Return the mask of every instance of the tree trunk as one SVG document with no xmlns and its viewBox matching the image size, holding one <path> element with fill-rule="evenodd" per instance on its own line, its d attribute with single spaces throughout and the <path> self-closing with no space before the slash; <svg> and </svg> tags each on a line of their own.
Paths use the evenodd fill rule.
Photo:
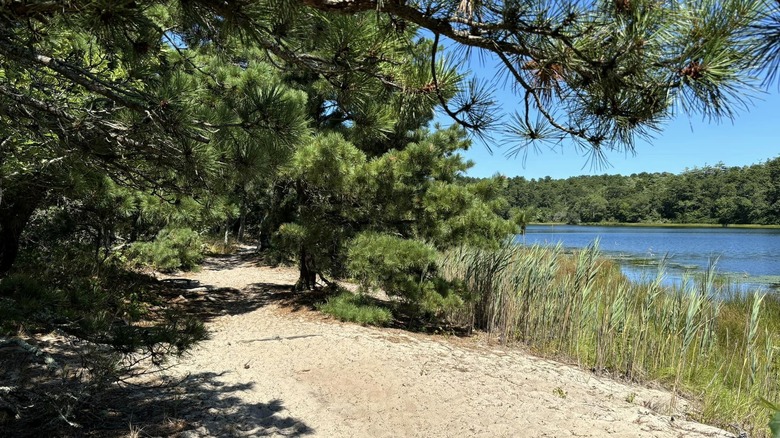
<svg viewBox="0 0 780 438">
<path fill-rule="evenodd" d="M 129 239 L 130 243 L 138 241 L 138 236 L 140 232 L 140 211 L 135 213 L 131 217 L 131 227 Z"/>
<path fill-rule="evenodd" d="M 258 240 L 258 244 L 257 251 L 259 252 L 264 251 L 270 248 L 271 244 L 271 221 L 270 216 L 267 211 L 263 216 L 260 223 L 259 227 L 260 233 Z"/>
<path fill-rule="evenodd" d="M 317 271 L 313 255 L 307 251 L 305 240 L 300 242 L 299 269 L 300 274 L 298 282 L 296 283 L 295 290 L 312 290 L 315 288 Z M 303 208 L 307 203 L 308 197 L 301 181 L 299 179 L 296 183 L 296 189 L 298 201 L 298 216 L 304 215 Z"/>
<path fill-rule="evenodd" d="M 224 240 L 224 244 L 226 248 L 229 243 L 230 227 L 230 223 L 229 219 L 226 219 L 225 225 Z"/>
<path fill-rule="evenodd" d="M 17 257 L 22 233 L 33 213 L 43 198 L 44 190 L 34 182 L 26 184 L 22 184 L 12 189 L 8 189 L 0 191 L 0 277 L 4 276 L 10 271 Z"/>
<path fill-rule="evenodd" d="M 242 199 L 241 203 L 240 210 L 239 226 L 237 234 L 237 239 L 238 243 L 244 243 L 244 237 L 246 222 L 246 200 Z"/>
<path fill-rule="evenodd" d="M 14 218 L 2 218 L 0 221 L 0 277 L 5 276 L 11 268 L 18 254 L 19 246 L 19 240 L 24 226 L 19 226 L 19 222 L 14 220 Z"/>
<path fill-rule="evenodd" d="M 306 251 L 305 247 L 302 246 L 300 250 L 299 269 L 300 275 L 295 287 L 295 291 L 306 290 L 313 290 L 316 285 L 316 281 L 317 271 L 313 257 Z"/>
</svg>

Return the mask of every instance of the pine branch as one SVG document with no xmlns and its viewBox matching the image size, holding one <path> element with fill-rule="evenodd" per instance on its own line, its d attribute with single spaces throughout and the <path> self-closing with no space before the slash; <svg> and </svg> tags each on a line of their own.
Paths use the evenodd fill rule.
<svg viewBox="0 0 780 438">
<path fill-rule="evenodd" d="M 404 86 L 395 81 L 391 77 L 382 74 L 375 68 L 368 68 L 364 63 L 357 66 L 345 67 L 339 67 L 332 62 L 312 54 L 298 52 L 289 48 L 278 38 L 271 37 L 270 32 L 266 31 L 265 36 L 256 38 L 256 42 L 260 44 L 264 49 L 281 59 L 292 64 L 328 78 L 353 72 L 360 72 L 368 74 L 381 82 L 385 85 L 398 90 L 405 90 Z"/>
<path fill-rule="evenodd" d="M 488 23 L 464 19 L 454 14 L 443 16 L 437 16 L 429 9 L 421 10 L 413 6 L 409 6 L 405 0 L 301 0 L 302 4 L 326 12 L 351 13 L 373 11 L 388 13 L 396 17 L 416 24 L 436 34 L 440 34 L 466 46 L 493 51 L 499 50 L 505 53 L 526 56 L 532 55 L 523 44 L 515 44 L 495 38 L 497 30 L 511 30 L 514 34 L 542 35 L 561 39 L 564 35 L 547 26 L 537 26 L 520 23 L 511 26 L 505 23 L 497 22 Z M 462 25 L 463 29 L 457 28 L 456 25 Z"/>
<path fill-rule="evenodd" d="M 126 90 L 104 81 L 95 75 L 76 66 L 56 58 L 40 54 L 28 49 L 24 49 L 5 38 L 0 38 L 0 53 L 8 58 L 27 65 L 45 67 L 61 75 L 74 83 L 81 85 L 86 89 L 109 99 L 126 107 L 142 113 L 148 111 L 149 107 L 143 103 L 145 96 L 138 89 Z"/>
<path fill-rule="evenodd" d="M 431 51 L 431 70 L 434 87 L 436 95 L 445 113 L 457 123 L 465 128 L 480 132 L 486 127 L 473 124 L 457 116 L 463 110 L 461 109 L 454 113 L 449 107 L 442 93 L 440 85 L 438 81 L 436 70 L 437 69 L 436 62 L 436 52 L 437 54 L 440 35 L 438 34 L 434 34 L 434 40 Z"/>
<path fill-rule="evenodd" d="M 72 126 L 79 125 L 79 134 L 81 138 L 87 140 L 78 142 L 87 150 L 94 147 L 94 141 L 89 139 L 106 139 L 109 143 L 119 145 L 137 153 L 143 152 L 160 157 L 166 150 L 170 159 L 179 159 L 183 152 L 164 141 L 160 141 L 152 143 L 139 141 L 130 137 L 132 131 L 127 127 L 119 125 L 115 122 L 96 118 L 90 118 L 90 123 L 81 123 L 82 118 L 74 115 L 62 109 L 60 104 L 42 101 L 27 95 L 6 85 L 0 84 L 0 95 L 4 96 L 24 108 L 31 109 L 45 118 L 55 118 L 58 134 L 63 139 L 71 138 Z M 115 152 L 110 154 L 100 153 L 90 154 L 104 161 L 117 166 L 122 155 L 133 155 L 133 153 Z M 40 116 L 27 112 L 20 112 L 16 116 L 30 119 L 38 122 Z M 6 108 L 6 111 L 13 111 L 13 108 Z M 125 171 L 130 167 L 124 166 Z M 53 123 L 50 119 L 49 124 Z"/>
</svg>

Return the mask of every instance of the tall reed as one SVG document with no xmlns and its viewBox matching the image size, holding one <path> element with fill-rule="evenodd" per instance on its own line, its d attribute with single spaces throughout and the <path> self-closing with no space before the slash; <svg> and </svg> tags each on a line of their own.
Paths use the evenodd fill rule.
<svg viewBox="0 0 780 438">
<path fill-rule="evenodd" d="M 758 398 L 780 399 L 780 362 L 777 354 L 780 323 L 780 300 L 757 293 L 743 294 L 715 281 L 714 263 L 696 282 L 689 278 L 677 287 L 663 287 L 664 272 L 662 267 L 654 280 L 637 283 L 628 281 L 613 262 L 600 258 L 597 242 L 589 248 L 566 255 L 561 247 L 526 247 L 507 245 L 495 251 L 462 247 L 443 254 L 439 264 L 445 278 L 463 283 L 473 298 L 461 317 L 505 343 L 523 343 L 543 354 L 569 357 L 581 365 L 639 381 L 656 380 L 666 384 L 675 394 L 684 393 L 702 400 L 701 420 L 720 425 L 739 423 L 755 437 L 766 431 Z"/>
</svg>

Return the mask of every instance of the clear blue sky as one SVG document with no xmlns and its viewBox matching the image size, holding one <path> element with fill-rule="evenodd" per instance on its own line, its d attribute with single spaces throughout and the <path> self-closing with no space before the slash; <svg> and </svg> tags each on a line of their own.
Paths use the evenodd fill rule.
<svg viewBox="0 0 780 438">
<path fill-rule="evenodd" d="M 727 166 L 740 166 L 753 164 L 780 156 L 780 94 L 774 84 L 768 94 L 761 95 L 747 111 L 740 111 L 734 120 L 725 119 L 719 122 L 707 122 L 697 115 L 690 117 L 681 115 L 668 122 L 650 142 L 637 142 L 636 154 L 608 153 L 609 167 L 591 168 L 588 157 L 581 154 L 571 142 L 564 142 L 554 151 L 542 145 L 539 154 L 530 149 L 526 157 L 509 158 L 505 156 L 507 147 L 499 148 L 494 145 L 492 156 L 483 144 L 476 141 L 470 150 L 462 155 L 475 162 L 475 166 L 468 172 L 468 176 L 485 177 L 500 173 L 507 176 L 523 176 L 530 179 L 543 177 L 564 178 L 576 175 L 613 174 L 628 174 L 644 172 L 666 172 L 679 173 L 685 169 L 723 162 Z M 495 64 L 489 61 L 483 63 L 474 59 L 468 67 L 475 76 L 491 78 L 496 75 Z M 501 102 L 503 112 L 513 115 L 515 108 L 511 92 L 498 88 L 494 96 Z M 444 125 L 452 123 L 444 114 L 436 119 Z"/>
</svg>

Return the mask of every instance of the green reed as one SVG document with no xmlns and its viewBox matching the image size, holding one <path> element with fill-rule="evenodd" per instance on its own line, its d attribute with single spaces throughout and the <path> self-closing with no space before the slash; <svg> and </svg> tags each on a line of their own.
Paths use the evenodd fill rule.
<svg viewBox="0 0 780 438">
<path fill-rule="evenodd" d="M 769 412 L 758 403 L 759 398 L 780 399 L 780 362 L 776 353 L 780 345 L 780 300 L 775 296 L 741 292 L 728 283 L 716 281 L 714 263 L 699 279 L 686 278 L 679 287 L 663 287 L 664 271 L 663 266 L 654 280 L 637 283 L 628 281 L 613 262 L 601 258 L 595 245 L 568 255 L 559 247 L 525 247 L 508 245 L 496 251 L 462 248 L 445 253 L 440 262 L 440 270 L 447 279 L 461 281 L 473 299 L 459 317 L 506 344 L 523 343 L 542 354 L 568 357 L 582 366 L 637 381 L 656 380 L 666 385 L 675 395 L 682 394 L 701 401 L 700 420 L 719 425 L 737 424 L 757 437 L 767 433 L 763 416 Z M 670 401 L 670 408 L 675 408 L 674 396 Z"/>
</svg>

